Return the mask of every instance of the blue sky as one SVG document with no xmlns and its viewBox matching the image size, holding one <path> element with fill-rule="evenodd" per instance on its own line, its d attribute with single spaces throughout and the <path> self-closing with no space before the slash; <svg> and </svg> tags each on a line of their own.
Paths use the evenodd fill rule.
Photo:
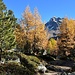
<svg viewBox="0 0 75 75">
<path fill-rule="evenodd" d="M 15 15 L 18 19 L 22 18 L 22 14 L 24 11 L 27 5 L 29 5 L 31 10 L 32 12 L 36 6 L 37 7 L 39 12 L 41 16 L 43 21 L 47 21 L 52 17 L 54 16 L 59 17 L 64 17 L 68 16 L 66 17 L 75 19 L 75 0 L 3 0 L 3 1 L 7 7 L 7 9 L 11 9 L 14 13 Z"/>
</svg>

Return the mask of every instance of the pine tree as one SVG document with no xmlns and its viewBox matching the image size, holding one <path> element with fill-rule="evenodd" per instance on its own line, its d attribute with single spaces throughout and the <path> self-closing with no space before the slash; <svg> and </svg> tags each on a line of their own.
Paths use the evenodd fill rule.
<svg viewBox="0 0 75 75">
<path fill-rule="evenodd" d="M 14 30 L 15 28 L 16 22 L 16 18 L 14 16 L 12 11 L 11 10 L 7 10 L 6 7 L 2 1 L 3 0 L 0 0 L 0 5 L 1 3 L 0 8 L 0 47 L 6 50 L 7 48 L 7 50 L 12 48 L 16 47 L 15 40 Z"/>
</svg>

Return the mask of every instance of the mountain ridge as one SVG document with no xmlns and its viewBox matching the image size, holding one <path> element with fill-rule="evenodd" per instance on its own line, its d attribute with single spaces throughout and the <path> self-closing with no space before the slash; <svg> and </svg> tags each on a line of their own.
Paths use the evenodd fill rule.
<svg viewBox="0 0 75 75">
<path fill-rule="evenodd" d="M 56 35 L 60 33 L 59 28 L 60 30 L 60 26 L 64 18 L 56 17 L 52 17 L 45 25 L 48 30 L 49 35 L 50 33 L 50 38 L 53 37 L 57 37 L 59 35 Z"/>
</svg>

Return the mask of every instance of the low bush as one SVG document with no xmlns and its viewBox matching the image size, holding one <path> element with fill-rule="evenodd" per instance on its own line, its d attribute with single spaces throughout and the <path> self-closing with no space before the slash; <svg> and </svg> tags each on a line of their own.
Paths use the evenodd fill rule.
<svg viewBox="0 0 75 75">
<path fill-rule="evenodd" d="M 36 57 L 31 55 L 31 56 L 23 54 L 24 53 L 17 53 L 18 57 L 20 58 L 21 64 L 28 68 L 29 70 L 35 73 L 35 71 L 37 67 L 40 63 L 40 60 Z"/>
<path fill-rule="evenodd" d="M 7 75 L 5 74 L 12 75 L 35 75 L 30 71 L 28 70 L 30 69 L 28 69 L 22 65 L 17 63 L 5 63 L 7 64 L 0 65 L 0 75 Z"/>
</svg>

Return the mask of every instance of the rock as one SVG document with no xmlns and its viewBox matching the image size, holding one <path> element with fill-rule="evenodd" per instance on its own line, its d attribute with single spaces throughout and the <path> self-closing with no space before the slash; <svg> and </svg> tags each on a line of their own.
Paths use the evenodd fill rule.
<svg viewBox="0 0 75 75">
<path fill-rule="evenodd" d="M 58 72 L 68 72 L 72 70 L 72 68 L 70 67 L 62 66 L 50 65 L 45 66 L 47 67 L 47 69 Z"/>
<path fill-rule="evenodd" d="M 0 61 L 0 64 L 4 64 L 5 62 L 4 61 Z"/>
<path fill-rule="evenodd" d="M 46 67 L 41 64 L 40 64 L 37 69 L 42 72 L 45 73 L 47 69 Z"/>
<path fill-rule="evenodd" d="M 68 73 L 68 75 L 75 75 L 75 72 L 71 72 L 73 73 Z"/>
<path fill-rule="evenodd" d="M 19 58 L 13 61 L 20 63 L 20 58 Z"/>
<path fill-rule="evenodd" d="M 44 75 L 58 75 L 58 73 L 59 72 L 53 72 L 49 73 L 45 73 Z M 60 75 L 60 72 L 59 74 Z"/>
<path fill-rule="evenodd" d="M 44 50 L 43 55 L 47 55 L 47 50 Z"/>
<path fill-rule="evenodd" d="M 5 63 L 5 59 L 3 58 L 1 58 L 0 64 L 4 64 Z"/>
<path fill-rule="evenodd" d="M 46 68 L 50 70 L 55 71 L 55 67 L 51 65 L 46 65 Z"/>
</svg>

